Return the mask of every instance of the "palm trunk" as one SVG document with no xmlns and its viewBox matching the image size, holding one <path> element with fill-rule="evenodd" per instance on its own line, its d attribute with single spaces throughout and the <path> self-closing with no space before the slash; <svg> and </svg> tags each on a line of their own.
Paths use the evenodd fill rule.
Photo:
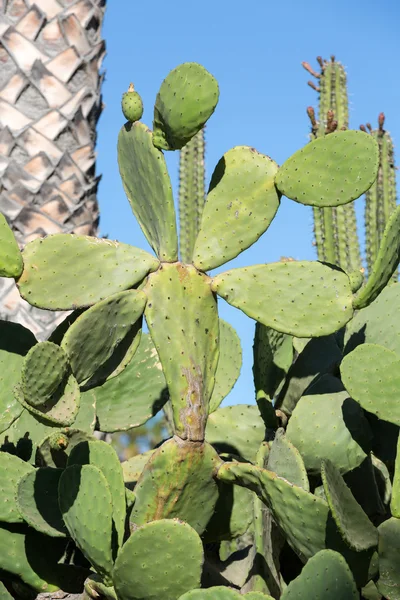
<svg viewBox="0 0 400 600">
<path fill-rule="evenodd" d="M 96 194 L 99 180 L 95 173 L 95 159 L 96 125 L 102 109 L 101 92 L 102 75 L 100 69 L 105 53 L 105 44 L 100 34 L 105 8 L 105 0 L 0 0 L 0 210 L 9 221 L 21 246 L 38 237 L 61 232 L 96 236 L 99 218 Z M 22 323 L 33 331 L 40 339 L 44 339 L 61 315 L 36 309 L 21 300 L 13 281 L 0 279 L 0 317 Z"/>
</svg>

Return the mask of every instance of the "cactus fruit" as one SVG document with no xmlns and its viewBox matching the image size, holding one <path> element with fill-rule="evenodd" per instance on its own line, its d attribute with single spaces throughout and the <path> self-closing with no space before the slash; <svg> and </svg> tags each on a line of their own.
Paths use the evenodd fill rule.
<svg viewBox="0 0 400 600">
<path fill-rule="evenodd" d="M 121 105 L 123 114 L 127 121 L 132 123 L 140 120 L 143 114 L 143 103 L 140 95 L 136 92 L 132 83 L 130 83 L 127 92 L 123 93 Z"/>
</svg>

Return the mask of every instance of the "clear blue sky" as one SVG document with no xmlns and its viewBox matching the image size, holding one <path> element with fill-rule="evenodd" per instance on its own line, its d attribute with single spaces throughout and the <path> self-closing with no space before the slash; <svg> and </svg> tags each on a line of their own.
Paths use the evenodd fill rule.
<svg viewBox="0 0 400 600">
<path fill-rule="evenodd" d="M 148 245 L 131 211 L 120 182 L 117 163 L 116 146 L 118 132 L 124 121 L 120 107 L 121 95 L 132 81 L 143 98 L 145 109 L 143 121 L 151 127 L 155 97 L 161 82 L 171 69 L 185 61 L 201 62 L 217 79 L 220 86 L 220 101 L 207 126 L 207 182 L 215 165 L 224 152 L 237 145 L 249 145 L 270 156 L 280 164 L 308 141 L 309 124 L 305 107 L 317 104 L 317 94 L 306 85 L 310 75 L 300 66 L 303 59 L 315 67 L 317 54 L 327 58 L 333 53 L 347 68 L 350 99 L 350 127 L 355 128 L 369 120 L 375 126 L 379 111 L 385 111 L 387 128 L 392 134 L 395 142 L 400 143 L 400 82 L 398 64 L 400 53 L 400 5 L 397 0 L 337 0 L 334 4 L 326 2 L 287 0 L 271 2 L 267 0 L 204 0 L 197 2 L 178 0 L 153 0 L 139 3 L 134 0 L 109 0 L 103 31 L 108 53 L 104 64 L 106 75 L 103 91 L 105 108 L 99 124 L 97 171 L 103 175 L 99 190 L 102 234 L 108 234 L 110 238 L 148 249 Z M 273 224 L 257 243 L 230 263 L 229 267 L 277 261 L 284 255 L 307 261 L 316 258 L 312 243 L 312 210 L 284 198 Z M 220 300 L 220 315 L 235 326 L 242 340 L 244 360 L 240 378 L 225 404 L 253 402 L 252 361 L 253 321 Z M 177 198 L 178 153 L 166 153 L 172 182 Z M 360 231 L 362 236 L 362 200 L 357 202 Z"/>
</svg>

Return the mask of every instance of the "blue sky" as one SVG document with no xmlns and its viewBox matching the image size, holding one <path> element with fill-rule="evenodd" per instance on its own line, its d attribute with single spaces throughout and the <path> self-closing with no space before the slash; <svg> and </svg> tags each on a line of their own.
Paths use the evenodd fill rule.
<svg viewBox="0 0 400 600">
<path fill-rule="evenodd" d="M 385 111 L 387 128 L 396 142 L 400 143 L 400 83 L 398 65 L 400 46 L 400 4 L 395 0 L 338 0 L 334 3 L 316 2 L 249 0 L 242 2 L 235 0 L 203 0 L 197 3 L 180 0 L 137 2 L 133 0 L 109 0 L 103 30 L 108 52 L 105 62 L 106 77 L 103 87 L 104 111 L 99 123 L 97 150 L 98 154 L 97 171 L 102 174 L 99 193 L 101 232 L 113 239 L 150 249 L 130 209 L 119 178 L 116 149 L 118 132 L 124 121 L 120 106 L 121 96 L 132 80 L 145 105 L 143 121 L 151 127 L 155 97 L 161 82 L 171 69 L 183 62 L 194 61 L 201 63 L 217 78 L 220 86 L 220 102 L 208 123 L 206 165 L 208 181 L 216 164 L 225 151 L 237 145 L 249 145 L 270 156 L 280 164 L 308 141 L 309 124 L 305 107 L 317 104 L 317 94 L 306 84 L 310 76 L 301 66 L 303 59 L 316 68 L 316 55 L 328 58 L 333 53 L 347 68 L 350 105 L 350 127 L 355 128 L 369 120 L 375 127 L 379 112 Z M 314 260 L 311 209 L 283 198 L 274 222 L 258 242 L 230 263 L 230 267 L 277 261 L 282 255 L 304 260 Z M 244 357 L 241 377 L 224 404 L 253 402 L 252 361 L 253 321 L 221 300 L 220 315 L 234 325 L 243 341 Z M 176 198 L 178 189 L 178 153 L 168 152 L 167 161 Z M 362 199 L 356 202 L 360 232 L 362 237 Z"/>
</svg>

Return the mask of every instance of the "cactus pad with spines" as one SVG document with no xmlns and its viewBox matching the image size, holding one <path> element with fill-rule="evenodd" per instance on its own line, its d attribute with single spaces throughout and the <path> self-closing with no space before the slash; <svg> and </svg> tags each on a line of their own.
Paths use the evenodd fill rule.
<svg viewBox="0 0 400 600">
<path fill-rule="evenodd" d="M 213 113 L 218 102 L 219 96 L 219 89 L 217 81 L 203 66 L 193 62 L 188 62 L 180 65 L 171 71 L 162 83 L 156 99 L 154 110 L 153 135 L 153 143 L 158 148 L 166 150 L 174 150 L 182 148 L 204 125 Z"/>
<path fill-rule="evenodd" d="M 400 356 L 385 347 L 375 344 L 364 343 L 345 357 L 341 364 L 341 374 L 344 385 L 351 396 L 366 410 L 374 414 L 380 419 L 400 425 L 400 406 L 398 400 L 398 391 L 400 384 Z"/>
<path fill-rule="evenodd" d="M 188 592 L 181 596 L 178 600 L 240 600 L 242 597 L 240 593 L 235 589 L 222 586 L 214 586 L 207 589 L 196 589 Z"/>
<path fill-rule="evenodd" d="M 132 490 L 136 484 L 139 478 L 143 471 L 146 464 L 152 455 L 154 454 L 155 450 L 149 450 L 140 454 L 137 454 L 122 462 L 121 465 L 124 480 L 126 487 Z"/>
<path fill-rule="evenodd" d="M 25 401 L 32 407 L 38 408 L 44 404 L 55 394 L 67 373 L 68 365 L 68 357 L 62 348 L 51 342 L 45 341 L 37 344 L 29 351 L 24 360 L 22 367 L 22 377 L 21 388 Z"/>
<path fill-rule="evenodd" d="M 18 281 L 19 290 L 22 297 L 34 306 L 51 310 L 68 310 L 90 306 L 112 294 L 128 289 L 140 281 L 151 271 L 157 269 L 159 263 L 157 259 L 146 252 L 135 247 L 106 239 L 66 234 L 55 234 L 28 243 L 24 250 L 24 271 Z"/>
<path fill-rule="evenodd" d="M 117 535 L 118 547 L 122 546 L 125 530 L 126 505 L 125 494 L 125 488 L 121 466 L 118 456 L 114 449 L 110 445 L 103 441 L 97 440 L 91 441 L 82 441 L 73 447 L 68 458 L 67 466 L 88 464 L 97 467 L 103 474 L 109 486 L 112 500 L 112 512 L 113 524 Z"/>
<path fill-rule="evenodd" d="M 390 507 L 391 513 L 393 517 L 400 518 L 400 439 L 398 439 L 397 446 L 396 458 L 392 490 L 391 489 Z M 381 475 L 386 479 L 388 492 L 390 488 L 390 477 L 388 472 Z M 384 462 L 380 464 L 385 468 Z"/>
<path fill-rule="evenodd" d="M 8 321 L 0 321 L 0 434 L 8 429 L 11 425 L 21 414 L 23 409 L 21 405 L 14 396 L 13 390 L 20 380 L 22 364 L 27 353 L 36 343 L 36 339 L 32 333 L 22 325 Z"/>
<path fill-rule="evenodd" d="M 193 256 L 193 264 L 202 271 L 208 271 L 228 262 L 250 246 L 267 230 L 279 207 L 280 195 L 274 184 L 274 179 L 279 167 L 270 158 L 259 153 L 255 149 L 245 146 L 238 146 L 228 151 L 218 163 L 213 174 L 203 212 L 200 230 L 195 245 Z"/>
<path fill-rule="evenodd" d="M 204 439 L 204 430 L 209 408 L 209 401 L 214 387 L 218 356 L 219 324 L 216 300 L 211 291 L 208 278 L 189 265 L 163 263 L 159 270 L 151 275 L 144 290 L 148 298 L 145 314 L 150 333 L 158 353 L 167 382 L 172 406 L 176 434 L 183 438 L 200 441 Z"/>
<path fill-rule="evenodd" d="M 29 463 L 25 462 L 16 456 L 4 452 L 0 452 L 0 521 L 11 523 L 22 523 L 23 519 L 15 502 L 15 498 L 17 494 L 19 481 L 26 473 L 34 472 L 33 468 Z"/>
<path fill-rule="evenodd" d="M 116 560 L 113 575 L 113 582 L 119 600 L 155 600 L 159 598 L 166 600 L 175 600 L 187 591 L 199 587 L 203 561 L 203 550 L 201 541 L 197 533 L 186 523 L 175 520 L 162 519 L 147 524 L 135 530 L 122 548 Z"/>
<path fill-rule="evenodd" d="M 352 294 L 348 277 L 344 272 L 321 263 L 295 261 L 266 264 L 234 269 L 218 275 L 212 279 L 212 289 L 225 299 L 228 303 L 240 309 L 252 318 L 273 329 L 299 337 L 317 337 L 327 335 L 336 331 L 350 320 L 353 314 L 352 301 Z M 316 320 L 316 315 L 321 316 Z"/>
<path fill-rule="evenodd" d="M 96 408 L 100 431 L 107 432 L 124 431 L 142 425 L 158 412 L 168 399 L 167 389 L 165 379 L 156 350 L 149 334 L 143 334 L 138 349 L 130 362 L 120 374 L 101 385 L 90 390 L 96 398 Z"/>
<path fill-rule="evenodd" d="M 110 581 L 113 568 L 112 543 L 112 499 L 110 489 L 105 477 L 99 469 L 91 465 L 72 465 L 63 472 L 59 484 L 59 505 L 66 526 L 71 536 L 77 545 L 99 574 L 103 576 L 105 584 Z"/>
<path fill-rule="evenodd" d="M 0 212 L 0 277 L 9 277 L 18 278 L 21 274 L 23 270 L 23 262 L 21 253 L 19 249 L 18 244 L 11 229 L 8 224 L 4 215 Z"/>
<path fill-rule="evenodd" d="M 139 223 L 148 241 L 161 261 L 173 262 L 178 259 L 178 246 L 174 205 L 171 184 L 163 154 L 153 144 L 150 130 L 142 123 L 138 122 L 132 125 L 124 125 L 120 131 L 118 141 L 118 160 L 120 173 L 126 194 L 133 212 Z"/>
<path fill-rule="evenodd" d="M 321 472 L 325 495 L 335 522 L 342 537 L 351 548 L 357 551 L 366 550 L 370 548 L 375 548 L 378 544 L 378 532 L 358 503 L 344 481 L 339 471 L 330 460 L 322 461 Z"/>
<path fill-rule="evenodd" d="M 389 219 L 385 228 L 377 256 L 370 273 L 366 285 L 360 290 L 356 296 L 353 304 L 356 309 L 364 308 L 374 300 L 389 282 L 397 268 L 400 261 L 400 207 L 397 207 Z"/>
<path fill-rule="evenodd" d="M 379 546 L 378 550 L 379 556 L 379 578 L 377 582 L 378 591 L 386 598 L 398 600 L 400 596 L 400 519 L 392 517 L 380 524 L 378 529 L 379 533 Z"/>
<path fill-rule="evenodd" d="M 219 318 L 219 358 L 215 378 L 215 383 L 210 402 L 209 411 L 210 413 L 216 410 L 222 401 L 229 393 L 235 384 L 240 374 L 242 363 L 242 352 L 240 340 L 235 330 L 230 324 Z"/>
<path fill-rule="evenodd" d="M 273 600 L 272 596 L 265 594 L 261 592 L 249 592 L 243 595 L 248 600 Z"/>
<path fill-rule="evenodd" d="M 265 427 L 258 410 L 257 406 L 236 404 L 237 405 L 220 408 L 209 415 L 207 422 L 206 433 L 206 439 L 209 443 L 214 445 L 220 453 L 222 452 L 236 454 L 250 461 L 254 460 L 259 447 L 265 436 Z"/>
<path fill-rule="evenodd" d="M 293 341 L 292 336 L 284 334 L 259 323 L 256 323 L 253 350 L 253 373 L 256 395 L 256 399 L 265 398 L 272 401 L 279 385 L 286 375 L 293 361 Z"/>
<path fill-rule="evenodd" d="M 330 550 L 322 550 L 309 559 L 308 563 L 304 566 L 300 575 L 288 584 L 281 596 L 282 600 L 304 600 L 308 599 L 319 600 L 357 600 L 359 596 L 355 582 L 350 569 L 344 558 L 337 552 Z"/>
<path fill-rule="evenodd" d="M 277 430 L 267 458 L 267 469 L 275 473 L 280 477 L 285 479 L 291 483 L 309 491 L 309 483 L 307 474 L 302 457 L 299 452 L 286 436 L 283 427 Z"/>
<path fill-rule="evenodd" d="M 14 600 L 10 593 L 8 591 L 4 584 L 1 581 L 0 584 L 0 600 Z"/>
<path fill-rule="evenodd" d="M 17 502 L 18 510 L 25 521 L 36 530 L 51 537 L 65 537 L 67 533 L 62 517 L 58 502 L 58 484 L 63 471 L 49 467 L 44 467 L 26 473 L 18 483 Z"/>
<path fill-rule="evenodd" d="M 294 410 L 287 426 L 287 437 L 300 452 L 305 464 L 306 468 L 310 473 L 319 474 L 322 460 L 330 459 L 341 472 L 345 473 L 359 466 L 365 458 L 370 448 L 372 434 L 368 423 L 361 408 L 352 400 L 340 381 L 331 375 L 324 375 L 301 397 Z"/>
<path fill-rule="evenodd" d="M 111 296 L 85 311 L 71 326 L 67 331 L 62 341 L 62 347 L 69 359 L 74 376 L 80 384 L 87 382 L 95 373 L 112 355 L 116 348 L 134 327 L 136 334 L 131 342 L 137 349 L 140 341 L 141 329 L 140 318 L 143 312 L 146 301 L 146 297 L 143 292 L 135 290 L 128 290 Z"/>
<path fill-rule="evenodd" d="M 379 155 L 377 142 L 369 135 L 359 131 L 339 131 L 314 140 L 291 156 L 279 169 L 275 179 L 276 186 L 282 194 L 291 199 L 304 204 L 319 207 L 338 206 L 346 204 L 359 197 L 370 188 L 377 176 Z"/>
<path fill-rule="evenodd" d="M 167 518 L 178 518 L 190 524 L 198 533 L 202 534 L 213 513 L 218 496 L 218 487 L 214 477 L 216 470 L 221 462 L 216 452 L 209 444 L 205 443 L 193 448 L 192 444 L 173 438 L 164 443 L 155 451 L 147 462 L 135 487 L 136 500 L 129 520 L 136 525 L 142 525 L 150 521 Z"/>
</svg>

